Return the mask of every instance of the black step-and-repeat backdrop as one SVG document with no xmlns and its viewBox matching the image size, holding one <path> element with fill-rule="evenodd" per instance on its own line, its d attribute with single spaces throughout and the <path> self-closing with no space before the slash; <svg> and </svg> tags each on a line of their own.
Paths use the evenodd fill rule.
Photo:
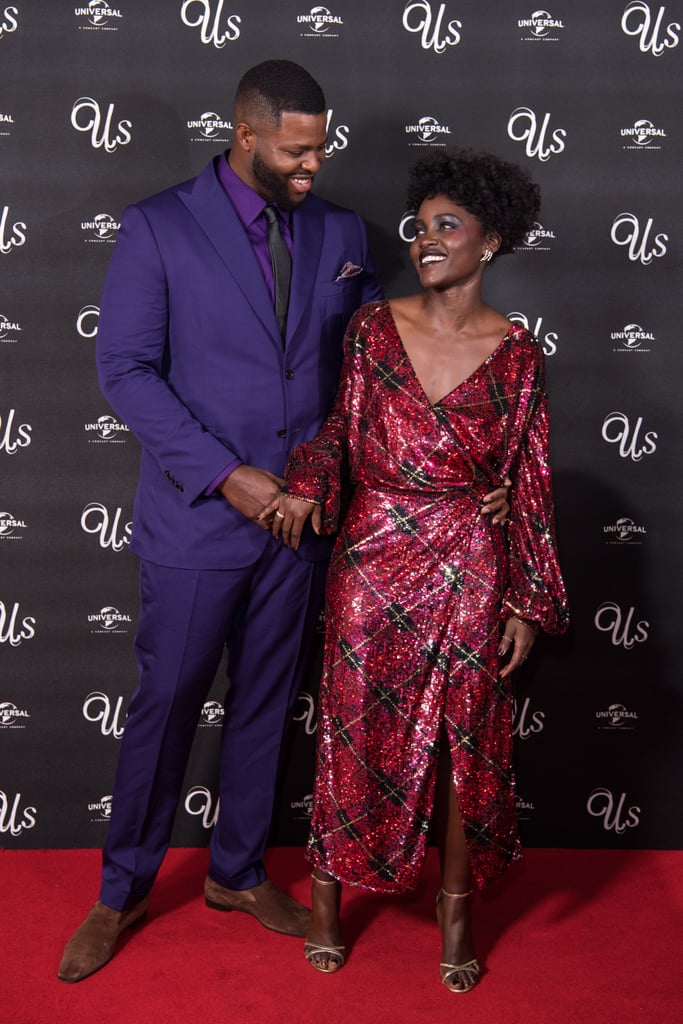
<svg viewBox="0 0 683 1024">
<path fill-rule="evenodd" d="M 100 291 L 123 209 L 130 202 L 191 176 L 232 141 L 231 100 L 243 70 L 271 56 L 304 63 L 324 86 L 329 105 L 328 159 L 316 185 L 322 194 L 364 215 L 389 296 L 416 289 L 405 247 L 413 229 L 404 204 L 405 171 L 413 159 L 438 146 L 461 145 L 490 150 L 525 165 L 544 188 L 542 217 L 519 251 L 486 271 L 490 302 L 537 333 L 548 357 L 559 536 L 573 610 L 572 632 L 562 640 L 542 641 L 517 682 L 518 805 L 524 837 L 530 846 L 679 847 L 683 838 L 680 761 L 682 560 L 681 380 L 681 75 L 683 0 L 554 0 L 546 11 L 525 0 L 339 0 L 313 7 L 297 0 L 14 0 L 0 0 L 0 847 L 99 847 L 107 825 L 114 764 L 136 675 L 132 646 L 137 610 L 137 563 L 127 549 L 138 456 L 137 442 L 99 394 L 93 360 Z M 226 684 L 222 672 L 202 713 L 173 838 L 180 845 L 203 845 L 216 814 L 215 771 Z M 310 815 L 318 655 L 298 704 L 273 831 L 275 844 L 303 844 Z"/>
</svg>

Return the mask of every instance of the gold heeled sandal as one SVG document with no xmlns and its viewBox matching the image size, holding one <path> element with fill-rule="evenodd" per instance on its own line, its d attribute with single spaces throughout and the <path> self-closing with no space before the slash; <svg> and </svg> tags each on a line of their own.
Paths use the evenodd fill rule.
<svg viewBox="0 0 683 1024">
<path fill-rule="evenodd" d="M 304 946 L 304 956 L 314 969 L 322 973 L 335 973 L 342 968 L 345 962 L 346 947 L 344 945 L 332 946 L 319 945 L 307 941 Z M 320 885 L 326 886 L 339 884 L 336 879 L 326 880 L 320 879 L 311 873 L 312 880 Z M 314 958 L 321 954 L 327 954 L 328 959 L 324 965 L 314 962 Z"/>
<path fill-rule="evenodd" d="M 345 962 L 345 946 L 323 946 L 307 942 L 304 946 L 304 955 L 306 959 L 311 965 L 315 969 L 322 973 L 335 973 L 342 968 Z M 328 954 L 328 959 L 326 964 L 316 963 L 313 958 L 320 954 Z"/>
<path fill-rule="evenodd" d="M 449 991 L 458 994 L 462 994 L 471 990 L 479 982 L 480 972 L 480 965 L 476 958 L 462 964 L 457 965 L 441 962 L 440 967 L 441 981 Z M 458 982 L 460 987 L 454 987 L 452 981 Z"/>
<path fill-rule="evenodd" d="M 440 974 L 442 983 L 451 993 L 462 994 L 471 990 L 479 981 L 481 969 L 478 959 L 474 958 L 461 964 L 453 964 L 445 962 L 440 962 Z M 444 896 L 456 900 L 465 899 L 471 895 L 472 890 L 462 893 L 450 893 L 441 888 L 437 896 L 437 905 Z M 454 983 L 458 983 L 459 987 L 454 987 Z"/>
</svg>

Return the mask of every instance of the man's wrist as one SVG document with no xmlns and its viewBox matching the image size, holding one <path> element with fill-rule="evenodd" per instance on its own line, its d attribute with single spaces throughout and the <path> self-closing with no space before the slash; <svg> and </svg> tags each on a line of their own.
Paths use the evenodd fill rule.
<svg viewBox="0 0 683 1024">
<path fill-rule="evenodd" d="M 242 465 L 242 461 L 238 458 L 234 458 L 211 483 L 204 492 L 205 496 L 210 496 L 217 491 L 228 478 L 235 469 Z"/>
</svg>

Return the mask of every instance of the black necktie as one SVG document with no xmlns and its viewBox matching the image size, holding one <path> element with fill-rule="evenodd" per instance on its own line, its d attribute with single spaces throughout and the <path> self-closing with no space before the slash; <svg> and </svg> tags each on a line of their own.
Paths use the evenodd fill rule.
<svg viewBox="0 0 683 1024">
<path fill-rule="evenodd" d="M 279 218 L 274 205 L 266 205 L 263 212 L 268 223 L 267 237 L 274 279 L 275 307 L 276 318 L 281 335 L 284 339 L 285 334 L 291 275 L 291 256 L 281 232 Z"/>
</svg>

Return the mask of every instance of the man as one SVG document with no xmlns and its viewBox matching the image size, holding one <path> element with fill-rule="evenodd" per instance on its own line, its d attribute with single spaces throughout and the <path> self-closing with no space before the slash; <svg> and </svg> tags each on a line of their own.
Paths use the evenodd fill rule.
<svg viewBox="0 0 683 1024">
<path fill-rule="evenodd" d="M 100 898 L 67 945 L 57 976 L 65 982 L 81 981 L 111 960 L 119 935 L 144 917 L 150 890 L 170 840 L 173 821 L 197 721 L 227 642 L 230 680 L 220 757 L 220 812 L 212 835 L 205 895 L 209 908 L 251 912 L 267 929 L 304 937 L 310 912 L 269 883 L 262 862 L 270 822 L 280 747 L 298 691 L 303 651 L 320 604 L 330 541 L 309 533 L 295 553 L 273 538 L 269 518 L 258 518 L 278 492 L 288 453 L 295 444 L 314 436 L 331 405 L 337 385 L 344 328 L 357 306 L 382 295 L 360 216 L 310 194 L 326 151 L 326 104 L 321 88 L 301 66 L 277 59 L 247 70 L 236 89 L 233 150 L 215 160 L 197 177 L 129 208 L 125 213 L 103 293 L 98 336 L 98 366 L 103 394 L 141 442 L 142 454 L 131 547 L 141 560 L 141 610 L 135 644 L 141 682 L 130 703 L 113 792 L 112 817 L 104 849 Z"/>
</svg>

